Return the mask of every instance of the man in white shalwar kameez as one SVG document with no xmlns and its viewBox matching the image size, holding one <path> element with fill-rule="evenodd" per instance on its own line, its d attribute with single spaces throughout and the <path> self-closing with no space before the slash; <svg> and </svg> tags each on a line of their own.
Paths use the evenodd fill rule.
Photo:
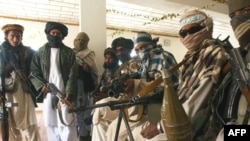
<svg viewBox="0 0 250 141">
<path fill-rule="evenodd" d="M 32 73 L 47 82 L 52 83 L 63 93 L 65 93 L 64 101 L 73 101 L 74 95 L 76 92 L 76 86 L 75 63 L 75 56 L 73 50 L 62 43 L 63 38 L 67 35 L 67 27 L 61 23 L 53 22 L 48 22 L 45 28 L 45 32 L 47 36 L 48 42 L 42 47 L 38 51 L 38 52 L 32 61 L 31 68 Z M 68 113 L 67 110 L 69 107 L 60 100 L 50 91 L 46 85 L 37 79 L 37 77 L 30 79 L 38 91 L 44 94 L 43 105 L 43 116 L 46 129 L 47 133 L 48 141 L 77 141 L 77 132 L 75 127 L 74 114 L 72 113 Z"/>
<path fill-rule="evenodd" d="M 3 85 L 5 89 L 5 97 L 2 97 L 3 91 L 1 90 L 1 98 L 6 98 L 7 101 L 13 103 L 10 105 L 18 105 L 16 106 L 12 106 L 7 108 L 7 115 L 8 129 L 2 126 L 0 130 L 3 130 L 8 131 L 9 127 L 9 133 L 8 137 L 9 141 L 41 141 L 37 121 L 35 109 L 36 105 L 35 97 L 36 91 L 31 91 L 30 87 L 31 88 L 25 79 L 29 75 L 30 71 L 30 67 L 31 59 L 35 52 L 30 47 L 22 45 L 22 42 L 24 27 L 18 24 L 7 24 L 2 27 L 2 29 L 5 35 L 5 41 L 1 44 L 0 49 L 0 58 L 1 62 L 0 69 L 1 79 L 5 79 L 5 85 Z M 0 113 L 4 116 L 4 114 L 1 107 Z M 2 115 L 1 121 L 5 120 Z M 0 87 L 2 88 L 2 82 Z M 0 134 L 4 132 L 0 131 Z M 4 135 L 0 135 L 1 138 Z M 19 75 L 22 73 L 24 75 Z M 4 104 L 0 102 L 1 105 Z"/>
</svg>

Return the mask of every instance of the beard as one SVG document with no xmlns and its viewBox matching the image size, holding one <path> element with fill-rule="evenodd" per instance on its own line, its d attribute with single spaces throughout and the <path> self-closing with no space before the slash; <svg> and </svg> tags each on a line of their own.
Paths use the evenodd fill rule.
<svg viewBox="0 0 250 141">
<path fill-rule="evenodd" d="M 131 58 L 129 54 L 121 54 L 117 56 L 119 60 L 123 63 L 129 60 L 131 59 L 129 58 Z"/>
<path fill-rule="evenodd" d="M 113 69 L 119 64 L 115 63 L 110 64 L 104 63 L 103 65 L 104 70 L 105 69 Z"/>
</svg>

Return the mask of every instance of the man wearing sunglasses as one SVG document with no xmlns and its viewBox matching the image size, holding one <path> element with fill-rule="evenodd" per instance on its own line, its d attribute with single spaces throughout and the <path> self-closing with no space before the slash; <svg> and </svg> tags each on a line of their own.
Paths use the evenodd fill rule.
<svg viewBox="0 0 250 141">
<path fill-rule="evenodd" d="M 217 125 L 217 119 L 213 117 L 213 110 L 211 104 L 211 102 L 213 99 L 214 90 L 218 87 L 224 75 L 222 71 L 224 66 L 227 64 L 227 59 L 224 55 L 222 50 L 217 43 L 215 39 L 212 38 L 213 26 L 213 20 L 205 13 L 201 11 L 197 10 L 193 10 L 185 13 L 181 16 L 180 25 L 181 27 L 179 33 L 180 40 L 187 49 L 188 50 L 183 60 L 186 60 L 185 64 L 180 67 L 179 84 L 177 90 L 178 95 L 184 109 L 190 121 L 192 136 L 192 141 L 214 141 L 216 138 L 222 125 L 221 124 Z M 166 115 L 170 115 L 173 113 L 167 113 L 163 107 L 162 113 L 161 120 L 166 120 Z M 175 136 L 175 138 L 185 138 L 185 135 L 177 131 L 172 137 Z M 165 125 L 162 121 L 161 126 L 163 130 L 166 134 L 166 141 L 169 133 L 165 132 L 169 125 Z M 152 135 L 143 135 L 148 138 L 144 140 L 149 141 L 155 136 L 151 134 Z M 169 106 L 167 105 L 163 105 L 164 107 Z M 152 130 L 151 133 L 155 133 Z"/>
<path fill-rule="evenodd" d="M 236 38 L 239 42 L 240 47 L 239 48 L 241 52 L 242 57 L 244 60 L 247 66 L 249 66 L 250 61 L 250 49 L 249 51 L 250 46 L 250 42 L 249 38 L 250 34 L 250 21 L 249 23 L 250 17 L 250 1 L 248 0 L 229 0 L 228 2 L 229 16 L 232 20 L 230 22 Z M 236 104 L 232 105 L 232 107 L 237 107 L 237 108 L 236 112 L 231 113 L 233 114 L 232 118 L 227 120 L 227 123 L 225 120 L 225 124 L 248 124 L 250 123 L 249 116 L 246 115 L 247 107 L 248 103 L 245 97 L 241 92 L 239 88 L 239 87 L 233 85 L 237 85 L 237 83 L 233 83 L 228 87 L 230 88 L 229 93 L 233 87 L 236 90 L 232 91 L 238 94 L 239 98 Z M 224 141 L 224 129 L 222 129 L 216 140 L 217 141 Z M 226 95 L 235 95 L 233 92 Z M 248 67 L 247 71 L 249 71 L 249 67 Z"/>
</svg>

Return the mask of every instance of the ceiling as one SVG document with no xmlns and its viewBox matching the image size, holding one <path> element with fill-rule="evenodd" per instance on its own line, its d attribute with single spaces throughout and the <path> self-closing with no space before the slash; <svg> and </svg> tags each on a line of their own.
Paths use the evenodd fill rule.
<svg viewBox="0 0 250 141">
<path fill-rule="evenodd" d="M 117 30 L 119 33 L 129 31 L 134 31 L 145 30 L 151 33 L 166 36 L 177 36 L 179 27 L 178 20 L 179 22 L 179 17 L 184 11 L 196 8 L 205 8 L 205 10 L 209 15 L 213 17 L 214 21 L 214 36 L 222 35 L 223 36 L 227 36 L 229 31 L 231 30 L 231 26 L 229 24 L 229 19 L 227 15 L 227 6 L 224 4 L 218 3 L 211 0 L 204 0 L 197 2 L 197 0 L 185 0 L 185 2 L 182 0 L 156 0 L 133 0 L 106 0 L 106 6 L 107 12 L 106 16 L 107 28 Z M 42 21 L 46 21 L 50 20 L 62 22 L 66 24 L 79 25 L 79 0 L 7 0 L 0 0 L 0 17 L 7 18 L 21 19 L 25 20 Z"/>
</svg>

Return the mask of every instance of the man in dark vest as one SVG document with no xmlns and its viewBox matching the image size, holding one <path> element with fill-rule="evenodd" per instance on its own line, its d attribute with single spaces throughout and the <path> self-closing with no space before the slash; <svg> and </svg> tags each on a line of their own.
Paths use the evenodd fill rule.
<svg viewBox="0 0 250 141">
<path fill-rule="evenodd" d="M 77 88 L 76 69 L 76 63 L 75 54 L 71 48 L 63 44 L 63 39 L 67 36 L 68 32 L 68 28 L 63 24 L 58 22 L 48 21 L 45 26 L 45 33 L 48 41 L 37 51 L 32 60 L 31 67 L 31 72 L 37 77 L 31 77 L 30 79 L 37 90 L 42 93 L 43 97 L 43 116 L 46 129 L 47 133 L 47 137 L 48 141 L 77 141 L 77 133 L 74 119 L 74 114 L 67 111 L 71 106 L 67 104 L 74 101 Z M 52 83 L 65 95 L 59 100 L 57 96 L 50 90 L 46 83 Z"/>
<path fill-rule="evenodd" d="M 230 0 L 228 1 L 229 17 L 232 18 L 230 22 L 236 38 L 239 42 L 240 47 L 239 48 L 243 59 L 246 66 L 247 66 L 247 70 L 245 71 L 249 71 L 250 55 L 250 38 L 249 40 L 250 32 L 250 1 L 248 0 Z M 225 94 L 230 96 L 232 97 L 228 99 L 230 100 L 236 100 L 234 101 L 230 101 L 227 103 L 235 103 L 231 106 L 232 108 L 228 107 L 230 106 L 224 107 L 228 110 L 224 110 L 226 113 L 225 115 L 228 117 L 222 117 L 224 123 L 227 124 L 250 124 L 248 108 L 249 103 L 247 101 L 245 96 L 241 91 L 238 86 L 237 82 L 233 82 L 229 87 L 229 92 L 232 92 L 229 94 Z M 224 130 L 222 129 L 216 141 L 224 141 Z M 228 115 L 227 113 L 233 113 L 231 114 L 233 115 Z M 232 70 L 232 74 L 234 73 Z"/>
<path fill-rule="evenodd" d="M 30 72 L 30 65 L 31 61 L 34 51 L 29 47 L 23 45 L 22 42 L 24 27 L 18 24 L 8 24 L 4 26 L 3 25 L 2 29 L 5 35 L 5 41 L 1 45 L 1 60 L 3 61 L 0 67 L 1 74 L 3 73 L 5 74 L 1 76 L 5 78 L 5 84 L 6 96 L 7 100 L 13 103 L 17 103 L 19 106 L 14 106 L 8 109 L 9 133 L 9 141 L 18 141 L 23 140 L 23 136 L 29 141 L 39 141 L 41 140 L 38 129 L 36 115 L 35 110 L 34 95 L 25 80 Z"/>
</svg>

